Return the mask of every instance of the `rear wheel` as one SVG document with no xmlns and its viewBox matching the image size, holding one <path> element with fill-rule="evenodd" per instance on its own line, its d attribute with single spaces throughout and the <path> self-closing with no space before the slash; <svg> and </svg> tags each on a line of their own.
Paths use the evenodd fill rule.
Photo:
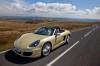
<svg viewBox="0 0 100 66">
<path fill-rule="evenodd" d="M 70 35 L 66 36 L 66 39 L 65 40 L 67 45 L 69 43 Z"/>
<path fill-rule="evenodd" d="M 44 46 L 42 47 L 42 51 L 41 52 L 42 56 L 45 56 L 49 55 L 50 51 L 51 51 L 51 47 L 50 43 L 48 43 L 44 44 Z"/>
</svg>

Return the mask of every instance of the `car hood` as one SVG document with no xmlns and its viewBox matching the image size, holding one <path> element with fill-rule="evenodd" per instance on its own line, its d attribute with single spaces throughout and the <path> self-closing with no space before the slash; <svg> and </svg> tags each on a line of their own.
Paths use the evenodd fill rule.
<svg viewBox="0 0 100 66">
<path fill-rule="evenodd" d="M 14 42 L 14 46 L 19 48 L 22 49 L 28 49 L 30 44 L 38 40 L 41 40 L 48 37 L 49 36 L 44 35 L 40 35 L 32 33 L 26 33 L 28 34 L 24 34 Z"/>
</svg>

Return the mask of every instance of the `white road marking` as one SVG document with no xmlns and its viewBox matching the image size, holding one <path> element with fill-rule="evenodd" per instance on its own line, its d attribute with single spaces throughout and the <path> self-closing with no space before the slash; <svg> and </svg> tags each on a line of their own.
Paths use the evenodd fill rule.
<svg viewBox="0 0 100 66">
<path fill-rule="evenodd" d="M 92 30 L 95 30 L 99 27 L 96 27 Z"/>
<path fill-rule="evenodd" d="M 56 62 L 58 60 L 69 51 L 81 41 L 78 41 L 75 43 L 70 47 L 61 54 L 56 58 L 48 64 L 45 66 L 50 66 Z"/>
<path fill-rule="evenodd" d="M 97 30 L 95 29 L 99 28 L 98 24 L 93 30 Z"/>
<path fill-rule="evenodd" d="M 74 32 L 75 32 L 86 29 L 91 28 L 93 26 L 89 27 L 83 28 L 73 31 Z"/>
<path fill-rule="evenodd" d="M 96 28 L 92 29 L 95 30 L 95 29 Z"/>
<path fill-rule="evenodd" d="M 91 31 L 87 33 L 84 37 L 88 36 L 92 31 Z"/>
<path fill-rule="evenodd" d="M 0 52 L 0 54 L 3 53 L 4 53 L 11 50 L 12 49 L 8 49 L 8 50 Z"/>
</svg>

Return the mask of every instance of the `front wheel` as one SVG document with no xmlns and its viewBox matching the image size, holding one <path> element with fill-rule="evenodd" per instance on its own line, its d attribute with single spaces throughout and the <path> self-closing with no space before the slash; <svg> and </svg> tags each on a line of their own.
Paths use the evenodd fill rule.
<svg viewBox="0 0 100 66">
<path fill-rule="evenodd" d="M 66 35 L 65 43 L 68 44 L 69 44 L 70 35 L 68 35 L 67 37 Z"/>
<path fill-rule="evenodd" d="M 49 55 L 50 51 L 51 51 L 51 47 L 50 43 L 48 43 L 44 44 L 44 46 L 42 48 L 41 54 L 42 56 L 46 56 Z"/>
</svg>

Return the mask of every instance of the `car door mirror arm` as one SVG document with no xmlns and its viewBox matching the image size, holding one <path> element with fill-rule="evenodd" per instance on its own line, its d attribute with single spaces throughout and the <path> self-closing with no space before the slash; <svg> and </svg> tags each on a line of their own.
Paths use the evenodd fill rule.
<svg viewBox="0 0 100 66">
<path fill-rule="evenodd" d="M 58 33 L 56 34 L 54 35 L 57 36 L 58 36 L 62 33 Z"/>
</svg>

